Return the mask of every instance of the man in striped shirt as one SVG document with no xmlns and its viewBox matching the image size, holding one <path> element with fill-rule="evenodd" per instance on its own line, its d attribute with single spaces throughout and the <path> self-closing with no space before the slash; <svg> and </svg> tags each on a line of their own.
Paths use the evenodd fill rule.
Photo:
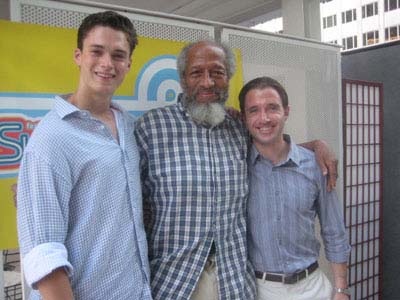
<svg viewBox="0 0 400 300">
<path fill-rule="evenodd" d="M 288 96 L 284 88 L 276 80 L 266 77 L 261 77 L 250 81 L 242 89 L 239 95 L 241 110 L 244 115 L 245 123 L 252 137 L 252 143 L 248 160 L 250 179 L 250 194 L 248 204 L 248 249 L 250 259 L 254 267 L 257 280 L 258 300 L 348 300 L 347 279 L 347 262 L 350 249 L 347 238 L 340 204 L 334 191 L 327 192 L 326 181 L 316 161 L 314 153 L 293 143 L 288 136 L 283 135 L 284 126 L 289 114 Z M 316 215 L 319 219 L 327 258 L 330 262 L 334 277 L 334 291 L 327 277 L 318 269 L 318 260 L 320 245 L 315 235 L 314 225 Z"/>
</svg>

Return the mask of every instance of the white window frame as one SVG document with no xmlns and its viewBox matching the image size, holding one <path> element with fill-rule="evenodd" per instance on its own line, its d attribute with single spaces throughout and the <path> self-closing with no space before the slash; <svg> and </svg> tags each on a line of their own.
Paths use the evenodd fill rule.
<svg viewBox="0 0 400 300">
<path fill-rule="evenodd" d="M 392 26 L 390 26 L 385 28 L 385 41 L 391 41 L 400 39 L 400 24 Z M 390 32 L 392 28 L 395 28 L 397 32 L 396 37 L 392 38 L 390 34 Z"/>
<path fill-rule="evenodd" d="M 337 18 L 335 13 L 334 15 L 326 16 L 328 17 L 323 17 L 323 27 L 324 29 L 333 27 L 337 26 Z M 331 22 L 331 24 L 328 23 Z"/>
<path fill-rule="evenodd" d="M 363 46 L 367 46 L 379 43 L 379 30 L 373 30 L 371 31 L 370 31 L 363 33 Z M 369 38 L 368 35 L 372 35 L 372 38 Z M 368 42 L 371 41 L 373 42 Z"/>
<path fill-rule="evenodd" d="M 342 41 L 343 50 L 348 50 L 358 48 L 357 37 L 357 35 L 353 35 L 355 36 L 351 36 L 343 38 Z M 350 49 L 348 45 L 348 40 L 351 39 L 352 43 L 352 47 Z"/>
<path fill-rule="evenodd" d="M 362 18 L 366 18 L 371 17 L 379 14 L 378 2 L 376 1 L 362 6 Z M 372 15 L 367 15 L 369 6 L 372 6 Z"/>
<path fill-rule="evenodd" d="M 398 9 L 400 8 L 400 0 L 384 0 L 384 11 L 386 12 Z M 396 7 L 391 9 L 390 7 L 391 1 L 394 1 L 396 3 Z"/>
<path fill-rule="evenodd" d="M 348 23 L 356 20 L 357 18 L 356 9 L 354 9 L 356 8 L 345 11 L 342 12 L 342 24 Z M 347 17 L 347 13 L 350 12 L 351 17 L 348 20 Z"/>
</svg>

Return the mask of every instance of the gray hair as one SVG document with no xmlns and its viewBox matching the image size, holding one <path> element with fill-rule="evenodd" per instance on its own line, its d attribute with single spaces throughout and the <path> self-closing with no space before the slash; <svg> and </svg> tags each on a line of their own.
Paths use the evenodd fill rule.
<svg viewBox="0 0 400 300">
<path fill-rule="evenodd" d="M 228 80 L 230 80 L 234 73 L 235 73 L 236 67 L 235 57 L 233 52 L 227 45 L 210 40 L 201 40 L 203 41 L 198 41 L 187 45 L 183 48 L 178 56 L 177 61 L 177 68 L 181 84 L 184 82 L 185 72 L 186 67 L 188 60 L 188 54 L 192 47 L 196 46 L 200 43 L 206 43 L 217 47 L 223 50 L 225 55 L 225 59 L 224 63 L 227 71 Z"/>
</svg>

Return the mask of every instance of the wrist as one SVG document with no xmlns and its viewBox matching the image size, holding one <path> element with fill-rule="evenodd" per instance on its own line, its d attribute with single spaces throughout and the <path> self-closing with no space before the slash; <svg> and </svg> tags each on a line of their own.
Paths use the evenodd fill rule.
<svg viewBox="0 0 400 300">
<path fill-rule="evenodd" d="M 350 297 L 351 293 L 351 289 L 347 287 L 348 288 L 344 288 L 334 287 L 334 291 L 335 293 L 339 293 L 347 295 L 349 295 Z"/>
</svg>

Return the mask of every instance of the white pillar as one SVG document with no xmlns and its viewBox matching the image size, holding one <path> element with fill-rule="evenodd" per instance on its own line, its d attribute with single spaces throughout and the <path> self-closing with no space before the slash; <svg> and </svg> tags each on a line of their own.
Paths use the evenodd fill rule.
<svg viewBox="0 0 400 300">
<path fill-rule="evenodd" d="M 282 0 L 283 33 L 295 36 L 321 40 L 320 13 L 320 0 Z"/>
</svg>

